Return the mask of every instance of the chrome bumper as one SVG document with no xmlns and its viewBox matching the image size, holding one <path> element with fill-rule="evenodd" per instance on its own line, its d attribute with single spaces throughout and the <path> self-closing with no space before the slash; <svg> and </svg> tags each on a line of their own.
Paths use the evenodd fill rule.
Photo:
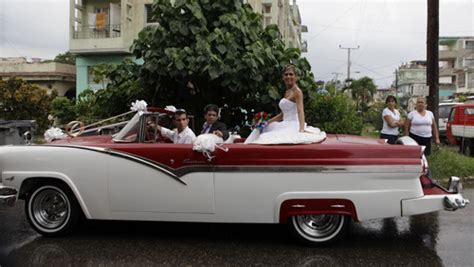
<svg viewBox="0 0 474 267">
<path fill-rule="evenodd" d="M 458 209 L 466 207 L 467 204 L 469 204 L 469 200 L 464 198 L 461 194 L 462 186 L 459 178 L 452 176 L 448 184 L 448 188 L 446 194 L 442 194 L 426 195 L 422 197 L 413 199 L 405 199 L 401 201 L 402 207 L 402 216 L 405 216 L 421 214 L 443 210 L 454 211 Z"/>
<path fill-rule="evenodd" d="M 17 194 L 18 192 L 15 188 L 6 186 L 0 185 L 0 208 L 9 208 L 14 206 L 16 202 L 17 198 Z"/>
<path fill-rule="evenodd" d="M 468 203 L 469 205 L 469 200 L 464 198 L 460 193 L 461 193 L 462 189 L 462 185 L 459 177 L 452 176 L 449 181 L 448 186 L 448 190 L 450 193 L 454 193 L 456 195 L 448 195 L 444 197 L 444 204 L 445 210 L 454 211 L 458 209 L 459 208 L 464 208 Z"/>
</svg>

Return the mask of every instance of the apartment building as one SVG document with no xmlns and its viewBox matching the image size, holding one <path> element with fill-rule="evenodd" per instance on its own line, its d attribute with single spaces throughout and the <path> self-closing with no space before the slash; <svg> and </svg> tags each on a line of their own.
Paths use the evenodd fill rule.
<svg viewBox="0 0 474 267">
<path fill-rule="evenodd" d="M 430 93 L 428 87 L 426 84 L 426 67 L 427 69 L 426 61 L 420 60 L 413 60 L 398 67 L 397 72 L 397 85 L 396 83 L 397 91 L 399 96 L 426 96 Z"/>
<path fill-rule="evenodd" d="M 147 25 L 154 24 L 151 14 L 151 6 L 154 0 L 70 0 L 70 51 L 76 55 L 76 71 L 77 75 L 76 86 L 77 95 L 87 88 L 98 89 L 103 87 L 102 83 L 96 84 L 92 72 L 92 67 L 100 63 L 106 63 L 117 64 L 126 58 L 135 59 L 130 52 L 130 47 L 140 31 Z"/>
<path fill-rule="evenodd" d="M 474 36 L 468 37 L 439 37 L 439 55 L 440 97 L 441 95 L 441 87 L 443 86 L 449 88 L 452 96 L 453 94 L 460 95 L 474 95 Z"/>
<path fill-rule="evenodd" d="M 70 0 L 70 51 L 76 55 L 76 93 L 79 94 L 87 88 L 98 89 L 104 87 L 102 82 L 96 83 L 92 70 L 95 65 L 102 63 L 118 64 L 125 58 L 135 59 L 129 49 L 141 30 L 148 25 L 157 25 L 151 15 L 153 0 Z M 249 2 L 256 11 L 262 13 L 264 17 L 264 25 L 277 24 L 280 30 L 286 46 L 300 48 L 303 52 L 307 51 L 306 42 L 301 40 L 301 32 L 307 32 L 307 27 L 301 24 L 301 17 L 295 0 L 280 0 L 243 0 Z"/>
<path fill-rule="evenodd" d="M 299 48 L 303 52 L 307 52 L 307 42 L 302 39 L 302 33 L 308 31 L 307 26 L 302 24 L 302 20 L 296 0 L 244 0 L 245 3 L 249 3 L 252 7 L 254 11 L 263 15 L 263 26 L 265 27 L 271 24 L 275 24 L 278 25 L 282 39 L 286 47 L 293 48 Z"/>
</svg>

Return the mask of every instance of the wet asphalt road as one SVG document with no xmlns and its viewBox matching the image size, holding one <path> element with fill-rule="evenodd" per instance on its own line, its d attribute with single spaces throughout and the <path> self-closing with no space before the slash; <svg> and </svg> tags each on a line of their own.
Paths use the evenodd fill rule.
<svg viewBox="0 0 474 267">
<path fill-rule="evenodd" d="M 89 221 L 82 222 L 77 232 L 67 237 L 59 238 L 43 238 L 31 230 L 25 218 L 23 210 L 23 201 L 16 208 L 8 210 L 0 210 L 0 266 L 66 266 L 70 265 L 107 266 L 181 265 L 194 266 L 208 265 L 219 266 L 223 265 L 322 266 L 474 266 L 474 203 L 470 204 L 466 209 L 454 212 L 445 211 L 406 218 L 385 219 L 353 224 L 350 235 L 340 242 L 328 247 L 306 247 L 296 244 L 282 225 L 257 225 L 173 223 Z M 463 191 L 465 197 L 474 200 L 474 189 Z"/>
</svg>

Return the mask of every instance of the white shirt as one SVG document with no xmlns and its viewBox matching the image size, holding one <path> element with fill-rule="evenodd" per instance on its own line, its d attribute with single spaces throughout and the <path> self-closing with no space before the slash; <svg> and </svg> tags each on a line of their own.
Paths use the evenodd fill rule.
<svg viewBox="0 0 474 267">
<path fill-rule="evenodd" d="M 398 127 L 391 128 L 388 124 L 386 120 L 385 121 L 385 116 L 389 115 L 392 119 L 392 121 L 396 122 L 400 121 L 400 113 L 395 108 L 393 112 L 388 108 L 385 108 L 382 113 L 383 127 L 381 131 L 381 133 L 389 135 L 394 135 L 398 136 L 399 132 L 399 131 Z"/>
<path fill-rule="evenodd" d="M 430 111 L 426 110 L 425 112 L 425 116 L 423 116 L 415 110 L 408 114 L 408 119 L 411 120 L 410 133 L 414 134 L 418 136 L 428 138 L 432 137 L 432 124 L 434 117 L 433 113 Z"/>
<path fill-rule="evenodd" d="M 161 127 L 161 133 L 163 136 L 168 138 L 173 141 L 174 144 L 193 144 L 196 137 L 193 131 L 188 127 L 187 127 L 180 133 L 179 134 L 177 129 L 172 130 L 166 129 L 168 128 Z"/>
</svg>

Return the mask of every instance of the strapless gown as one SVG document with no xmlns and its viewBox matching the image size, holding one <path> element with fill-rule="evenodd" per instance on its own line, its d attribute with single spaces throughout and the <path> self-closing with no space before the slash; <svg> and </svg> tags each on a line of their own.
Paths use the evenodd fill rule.
<svg viewBox="0 0 474 267">
<path fill-rule="evenodd" d="M 262 133 L 257 129 L 254 129 L 245 142 L 247 144 L 300 144 L 315 143 L 323 141 L 326 137 L 326 133 L 315 127 L 305 125 L 305 133 L 299 132 L 299 123 L 297 111 L 297 104 L 285 98 L 284 98 L 279 101 L 279 106 L 283 114 L 283 120 L 279 122 L 274 122 L 270 124 L 264 129 Z"/>
</svg>

